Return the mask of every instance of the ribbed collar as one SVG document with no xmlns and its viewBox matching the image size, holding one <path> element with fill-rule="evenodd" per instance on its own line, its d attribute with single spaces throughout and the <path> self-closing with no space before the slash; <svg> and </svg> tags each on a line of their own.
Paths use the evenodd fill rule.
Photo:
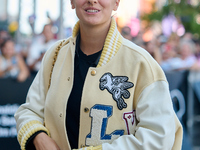
<svg viewBox="0 0 200 150">
<path fill-rule="evenodd" d="M 105 41 L 102 53 L 100 57 L 99 63 L 98 63 L 97 67 L 100 67 L 105 65 L 106 64 L 115 56 L 119 49 L 122 43 L 122 37 L 117 28 L 117 26 L 114 18 L 112 18 L 111 23 L 111 25 Z M 73 30 L 73 32 L 72 36 L 75 37 L 76 37 L 79 31 L 80 27 L 80 22 L 78 21 L 75 26 Z"/>
</svg>

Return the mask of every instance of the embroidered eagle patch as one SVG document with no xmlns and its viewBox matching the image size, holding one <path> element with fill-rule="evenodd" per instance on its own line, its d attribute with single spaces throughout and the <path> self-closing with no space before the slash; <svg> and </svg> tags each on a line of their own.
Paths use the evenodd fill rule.
<svg viewBox="0 0 200 150">
<path fill-rule="evenodd" d="M 126 89 L 128 89 L 134 86 L 134 84 L 130 82 L 128 82 L 128 77 L 124 76 L 114 76 L 110 73 L 106 73 L 100 78 L 100 82 L 99 86 L 101 90 L 107 89 L 107 91 L 111 94 L 112 94 L 113 99 L 117 102 L 117 105 L 118 109 L 122 110 L 122 109 L 127 107 L 127 105 L 124 100 L 123 97 L 126 99 L 128 99 L 130 96 L 130 92 Z"/>
</svg>

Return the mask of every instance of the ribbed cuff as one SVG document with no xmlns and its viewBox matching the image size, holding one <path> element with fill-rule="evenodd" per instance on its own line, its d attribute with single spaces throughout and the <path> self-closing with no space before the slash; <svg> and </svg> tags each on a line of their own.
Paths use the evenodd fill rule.
<svg viewBox="0 0 200 150">
<path fill-rule="evenodd" d="M 20 130 L 18 134 L 18 140 L 21 146 L 21 149 L 24 150 L 25 150 L 26 143 L 31 136 L 35 133 L 39 131 L 43 131 L 47 133 L 50 137 L 50 134 L 48 130 L 43 125 L 40 121 L 34 121 L 36 120 L 32 121 L 31 121 L 25 124 Z"/>
<path fill-rule="evenodd" d="M 38 131 L 32 135 L 27 141 L 25 147 L 25 149 L 30 150 L 36 150 L 36 149 L 33 143 L 34 138 L 40 133 L 43 133 L 41 132 L 48 134 L 46 132 L 42 131 Z"/>
</svg>

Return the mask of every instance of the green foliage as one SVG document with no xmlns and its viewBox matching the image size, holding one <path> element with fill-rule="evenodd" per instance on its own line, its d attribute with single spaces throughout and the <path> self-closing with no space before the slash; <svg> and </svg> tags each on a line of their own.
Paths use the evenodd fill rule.
<svg viewBox="0 0 200 150">
<path fill-rule="evenodd" d="M 186 30 L 186 32 L 190 32 L 194 34 L 198 34 L 200 37 L 200 25 L 199 21 L 197 24 L 197 15 L 200 15 L 200 1 L 199 4 L 196 6 L 194 6 L 190 4 L 188 4 L 187 0 L 181 0 L 180 3 L 173 2 L 175 1 L 173 0 L 168 0 L 168 4 L 165 5 L 161 10 L 155 11 L 154 11 L 150 14 L 146 14 L 141 17 L 142 20 L 145 20 L 149 22 L 149 24 L 155 20 L 161 21 L 163 17 L 169 15 L 167 14 L 173 13 L 177 18 L 177 19 L 181 20 L 181 21 L 184 26 Z"/>
</svg>

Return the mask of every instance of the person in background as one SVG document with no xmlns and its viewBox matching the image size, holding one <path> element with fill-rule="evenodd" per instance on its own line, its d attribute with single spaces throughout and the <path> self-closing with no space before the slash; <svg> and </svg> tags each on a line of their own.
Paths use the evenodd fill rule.
<svg viewBox="0 0 200 150">
<path fill-rule="evenodd" d="M 161 63 L 162 59 L 162 57 L 160 49 L 157 45 L 157 44 L 155 40 L 152 40 L 148 42 L 145 42 L 145 48 L 149 53 L 158 63 L 159 65 Z"/>
<path fill-rule="evenodd" d="M 178 53 L 176 53 L 176 49 L 175 51 L 171 46 L 169 50 L 167 48 L 163 53 L 163 58 L 167 56 L 168 57 L 167 59 L 163 59 L 163 63 L 162 61 L 161 66 L 162 67 L 164 71 L 175 71 L 186 70 L 190 70 L 192 67 L 197 61 L 197 60 L 194 54 L 195 50 L 195 46 L 193 42 L 188 40 L 182 39 L 179 44 L 179 48 Z"/>
<path fill-rule="evenodd" d="M 111 16 L 112 12 L 117 10 L 121 0 L 71 0 L 71 6 L 75 10 L 79 20 L 74 27 L 72 37 L 54 44 L 44 55 L 41 67 L 28 92 L 26 103 L 22 104 L 14 115 L 17 123 L 18 139 L 22 149 L 50 150 L 70 150 L 74 149 L 85 150 L 170 150 L 181 150 L 183 132 L 182 127 L 173 109 L 172 102 L 169 91 L 169 87 L 164 73 L 157 62 L 153 59 L 147 51 L 124 38 L 122 36 L 118 30 L 115 19 Z"/>
<path fill-rule="evenodd" d="M 200 39 L 195 41 L 195 45 L 196 49 L 194 50 L 196 50 L 195 53 L 196 58 L 200 60 Z"/>
<path fill-rule="evenodd" d="M 127 26 L 124 26 L 121 30 L 121 35 L 125 38 L 131 41 L 133 41 L 133 38 L 131 34 L 131 28 Z"/>
<path fill-rule="evenodd" d="M 4 29 L 0 29 L 0 47 L 1 45 L 4 41 L 5 39 L 10 38 L 10 36 L 8 32 L 6 32 L 8 31 Z M 1 50 L 0 53 L 1 55 Z"/>
<path fill-rule="evenodd" d="M 181 42 L 180 40 L 179 53 L 179 60 L 177 60 L 175 68 L 179 70 L 184 70 L 189 69 L 195 64 L 197 60 L 194 54 L 195 54 L 195 46 L 193 42 L 189 40 L 182 40 Z"/>
<path fill-rule="evenodd" d="M 41 61 L 45 53 L 56 41 L 54 38 L 54 33 L 52 31 L 52 25 L 50 24 L 48 24 L 44 26 L 43 30 L 41 35 L 37 37 L 36 38 L 31 45 L 27 56 L 27 63 L 32 75 L 36 75 L 40 67 L 41 63 Z"/>
<path fill-rule="evenodd" d="M 164 44 L 162 47 L 161 52 L 162 50 L 161 54 L 162 52 L 161 56 L 162 54 L 162 60 L 160 64 L 161 68 L 166 72 L 175 70 L 174 69 L 173 66 L 172 66 L 174 62 L 172 62 L 176 59 L 177 55 L 177 52 L 174 48 L 167 44 Z"/>
<path fill-rule="evenodd" d="M 166 40 L 166 42 L 161 45 L 161 50 L 162 60 L 160 64 L 162 69 L 166 72 L 172 71 L 174 70 L 173 66 L 174 62 L 178 56 L 178 52 L 177 48 L 179 44 L 179 41 L 176 39 L 178 39 L 175 33 L 172 33 L 170 37 Z"/>
<path fill-rule="evenodd" d="M 176 52 L 174 53 L 178 53 L 179 45 L 180 41 L 180 37 L 175 33 L 171 33 L 171 34 L 168 39 L 165 45 L 168 47 L 170 47 L 170 49 L 172 49 Z"/>
<path fill-rule="evenodd" d="M 200 71 L 200 40 L 196 40 L 195 43 L 195 48 L 196 46 L 195 51 L 195 53 L 194 53 L 197 60 L 195 64 L 191 67 L 191 70 L 198 71 Z"/>
<path fill-rule="evenodd" d="M 132 39 L 133 43 L 134 43 L 139 46 L 145 49 L 146 48 L 145 45 L 146 44 L 143 39 L 143 34 L 140 30 L 140 32 L 138 32 L 137 36 L 133 37 L 133 41 Z"/>
<path fill-rule="evenodd" d="M 29 71 L 22 57 L 19 55 L 15 53 L 15 44 L 13 40 L 11 39 L 5 39 L 1 45 L 1 50 L 2 56 L 0 56 L 0 77 L 2 78 L 6 78 L 10 77 L 16 79 L 18 80 L 16 81 L 22 82 L 26 80 L 29 75 Z"/>
</svg>

